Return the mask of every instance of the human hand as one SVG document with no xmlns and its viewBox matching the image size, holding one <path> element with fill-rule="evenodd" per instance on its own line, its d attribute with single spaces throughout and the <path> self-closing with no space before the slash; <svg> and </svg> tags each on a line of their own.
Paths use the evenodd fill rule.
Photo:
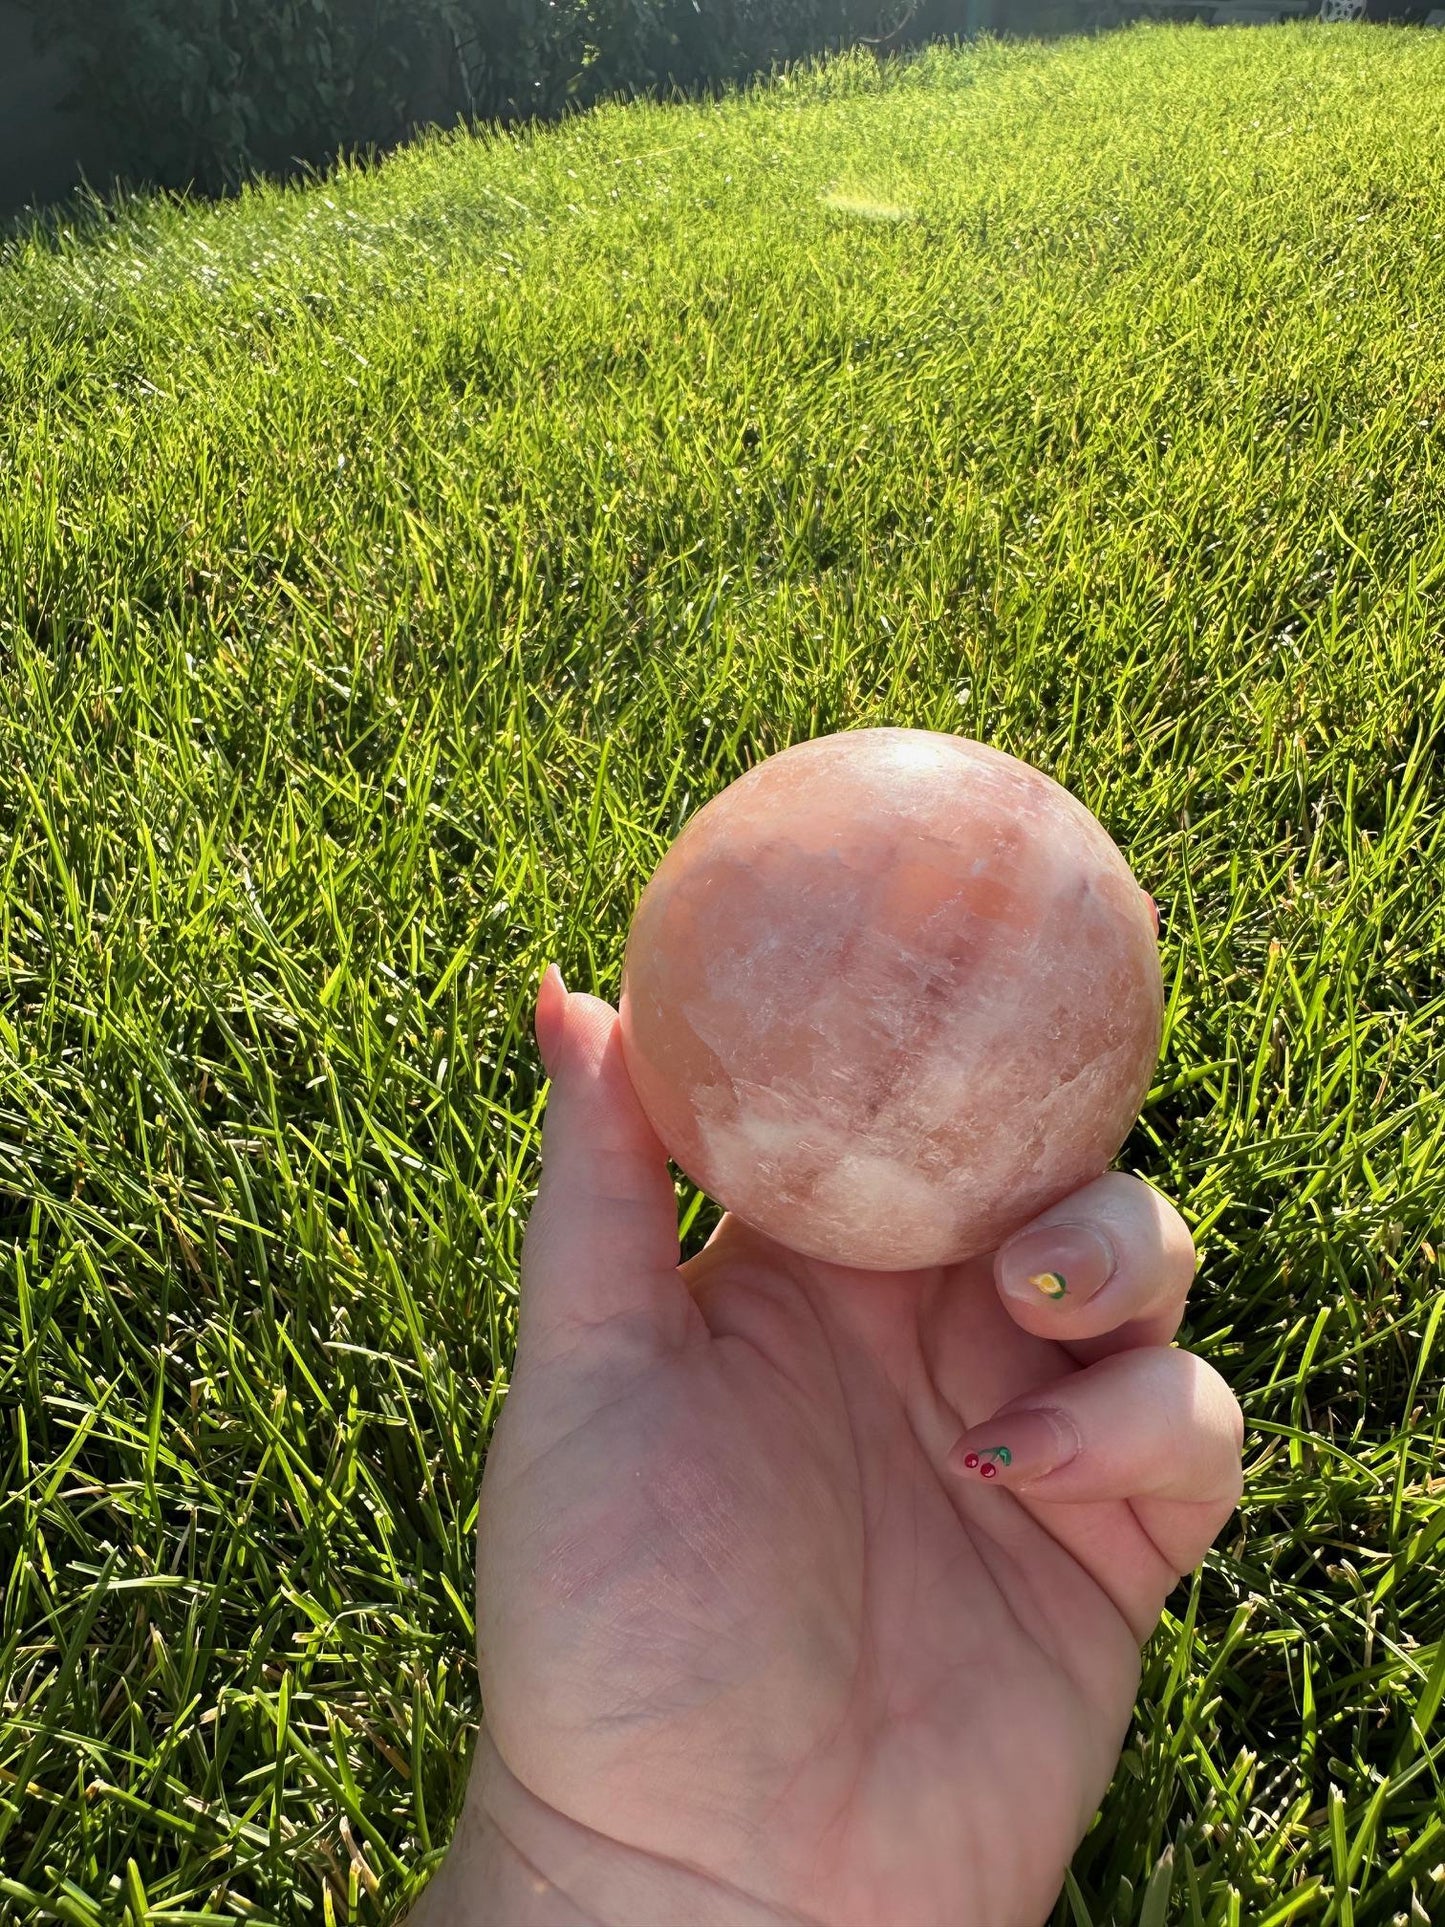
<svg viewBox="0 0 1445 1927">
<path fill-rule="evenodd" d="M 703 1251 L 681 1267 L 669 1163 L 635 1098 L 610 1005 L 566 990 L 553 969 L 538 994 L 537 1033 L 551 1081 L 539 1195 L 525 1238 L 517 1364 L 488 1455 L 478 1531 L 478 1643 L 485 1716 L 464 1823 L 415 1926 L 718 1927 L 1040 1927 L 1116 1765 L 1139 1681 L 1139 1652 L 1176 1580 L 1196 1566 L 1238 1501 L 1243 1424 L 1236 1401 L 1214 1370 L 1172 1344 L 1194 1270 L 1194 1249 L 1179 1214 L 1140 1180 L 1109 1173 L 1050 1210 L 994 1257 L 909 1274 L 856 1271 L 799 1257 L 726 1216 Z M 1028 1280 L 1065 1275 L 1057 1300 Z"/>
</svg>

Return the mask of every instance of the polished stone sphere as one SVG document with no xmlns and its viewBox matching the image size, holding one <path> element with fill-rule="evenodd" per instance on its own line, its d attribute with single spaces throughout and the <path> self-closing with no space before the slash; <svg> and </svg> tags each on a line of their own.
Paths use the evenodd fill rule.
<svg viewBox="0 0 1445 1927">
<path fill-rule="evenodd" d="M 1087 809 L 1042 772 L 990 747 L 955 735 L 882 727 L 804 741 L 752 768 L 691 817 L 644 889 L 628 936 L 620 1006 L 623 1054 L 643 1108 L 665 1150 L 690 1179 L 740 1219 L 800 1254 L 871 1270 L 911 1269 L 978 1255 L 1108 1167 L 1134 1122 L 1158 1058 L 1163 1000 L 1154 908 L 1110 837 Z"/>
</svg>

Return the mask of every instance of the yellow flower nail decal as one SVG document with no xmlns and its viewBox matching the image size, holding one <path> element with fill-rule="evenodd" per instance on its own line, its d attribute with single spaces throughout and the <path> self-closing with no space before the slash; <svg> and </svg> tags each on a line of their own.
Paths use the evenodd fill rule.
<svg viewBox="0 0 1445 1927">
<path fill-rule="evenodd" d="M 1066 1294 L 1067 1286 L 1064 1274 L 1054 1271 L 1047 1271 L 1031 1275 L 1028 1281 L 1047 1297 L 1054 1300 L 1062 1299 Z"/>
</svg>

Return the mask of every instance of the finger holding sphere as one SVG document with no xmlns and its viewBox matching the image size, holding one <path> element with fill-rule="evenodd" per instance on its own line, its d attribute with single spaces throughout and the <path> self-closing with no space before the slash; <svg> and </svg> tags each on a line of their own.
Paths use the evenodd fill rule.
<svg viewBox="0 0 1445 1927">
<path fill-rule="evenodd" d="M 984 1421 L 964 1430 L 946 1457 L 946 1470 L 961 1483 L 1007 1492 L 1040 1505 L 1127 1501 L 1174 1576 L 1193 1570 L 1239 1502 L 1244 1424 L 1240 1407 L 1221 1376 L 1197 1356 L 1174 1347 L 1152 1346 L 1115 1354 L 1008 1401 Z"/>
<path fill-rule="evenodd" d="M 1178 1333 L 1197 1262 L 1192 1236 L 1179 1211 L 1152 1186 L 1127 1173 L 1108 1172 L 1044 1212 L 1001 1246 L 992 1261 L 999 1297 L 1016 1323 L 1029 1332 L 1061 1342 L 1083 1364 L 1115 1351 L 1170 1343 Z"/>
</svg>

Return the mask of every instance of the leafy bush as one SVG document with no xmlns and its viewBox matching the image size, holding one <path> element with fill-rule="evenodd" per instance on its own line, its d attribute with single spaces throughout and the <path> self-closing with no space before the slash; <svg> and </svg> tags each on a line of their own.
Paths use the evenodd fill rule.
<svg viewBox="0 0 1445 1927">
<path fill-rule="evenodd" d="M 34 15 L 39 40 L 66 46 L 75 78 L 70 103 L 99 134 L 113 171 L 131 178 L 215 191 L 253 172 L 287 172 L 299 164 L 323 164 L 342 150 L 389 146 L 418 125 L 466 118 L 506 122 L 552 115 L 608 94 L 686 91 L 722 84 L 852 42 L 888 49 L 981 28 L 1041 34 L 1107 26 L 1146 9 L 1148 0 L 20 0 Z"/>
<path fill-rule="evenodd" d="M 274 169 L 301 159 L 318 159 L 348 144 L 389 138 L 426 110 L 428 94 L 445 95 L 452 77 L 446 68 L 452 0 L 48 0 L 40 20 L 41 38 L 66 44 L 76 76 L 73 104 L 105 129 L 116 166 L 152 179 L 214 188 L 251 168 Z"/>
<path fill-rule="evenodd" d="M 157 181 L 216 189 L 253 170 L 287 170 L 298 162 L 323 162 L 342 149 L 390 144 L 418 124 L 466 117 L 506 121 L 552 114 L 608 93 L 699 88 L 860 39 L 889 40 L 965 29 L 980 0 L 867 0 L 28 0 L 42 40 L 66 45 L 76 74 L 72 104 L 103 131 L 117 171 Z"/>
</svg>

